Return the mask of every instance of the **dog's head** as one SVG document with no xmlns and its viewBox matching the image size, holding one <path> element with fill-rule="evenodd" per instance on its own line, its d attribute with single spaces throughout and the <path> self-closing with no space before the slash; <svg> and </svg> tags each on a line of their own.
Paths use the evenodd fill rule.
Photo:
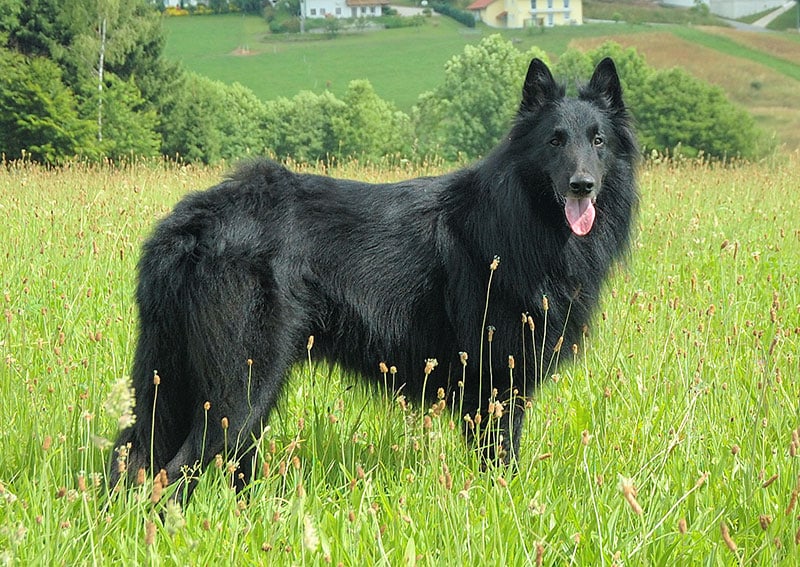
<svg viewBox="0 0 800 567">
<path fill-rule="evenodd" d="M 565 88 L 556 82 L 547 66 L 540 59 L 534 59 L 530 64 L 522 91 L 522 100 L 512 137 L 524 143 L 522 151 L 533 158 L 530 163 L 535 163 L 539 174 L 543 173 L 550 179 L 554 198 L 563 208 L 566 221 L 574 235 L 583 236 L 593 230 L 596 214 L 595 204 L 603 189 L 606 175 L 614 166 L 614 161 L 632 150 L 626 146 L 635 145 L 629 126 L 629 119 L 622 97 L 622 89 L 615 65 L 610 58 L 605 58 L 597 65 L 590 80 L 576 98 L 565 96 Z"/>
</svg>

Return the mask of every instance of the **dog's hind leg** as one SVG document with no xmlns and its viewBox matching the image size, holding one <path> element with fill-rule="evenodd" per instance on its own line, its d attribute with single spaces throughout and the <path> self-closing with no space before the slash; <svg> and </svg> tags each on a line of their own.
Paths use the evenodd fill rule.
<svg viewBox="0 0 800 567">
<path fill-rule="evenodd" d="M 165 467 L 171 481 L 182 479 L 186 468 L 203 467 L 220 455 L 226 467 L 236 462 L 233 478 L 239 488 L 252 477 L 251 465 L 256 441 L 281 390 L 289 368 L 302 350 L 303 340 L 300 325 L 305 319 L 292 301 L 283 297 L 271 274 L 237 266 L 217 274 L 207 285 L 195 287 L 195 305 L 188 310 L 191 315 L 187 324 L 188 359 L 193 370 L 192 381 L 193 392 L 186 392 L 186 400 L 193 405 L 186 437 Z"/>
</svg>

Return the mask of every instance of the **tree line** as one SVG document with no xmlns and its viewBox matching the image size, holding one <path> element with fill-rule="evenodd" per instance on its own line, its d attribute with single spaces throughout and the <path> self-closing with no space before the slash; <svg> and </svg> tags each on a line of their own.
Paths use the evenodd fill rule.
<svg viewBox="0 0 800 567">
<path fill-rule="evenodd" d="M 301 92 L 293 97 L 263 101 L 241 84 L 227 85 L 186 71 L 162 57 L 165 40 L 158 11 L 146 0 L 0 0 L 0 150 L 6 160 L 24 158 L 57 165 L 77 156 L 88 159 L 118 159 L 164 155 L 186 161 L 209 163 L 265 153 L 302 162 L 353 157 L 375 161 L 388 156 L 411 159 L 438 156 L 447 160 L 472 159 L 485 154 L 506 131 L 515 112 L 527 65 L 533 56 L 548 61 L 547 55 L 537 47 L 523 53 L 498 34 L 466 47 L 446 64 L 442 85 L 421 95 L 409 114 L 402 111 L 379 97 L 367 80 L 352 81 L 341 99 L 328 92 Z M 681 145 L 684 152 L 705 152 L 708 156 L 755 157 L 768 149 L 750 114 L 730 103 L 722 91 L 677 69 L 663 71 L 650 68 L 636 51 L 608 43 L 586 54 L 570 48 L 551 68 L 571 86 L 588 77 L 593 66 L 604 56 L 615 57 L 644 148 L 662 151 Z"/>
</svg>

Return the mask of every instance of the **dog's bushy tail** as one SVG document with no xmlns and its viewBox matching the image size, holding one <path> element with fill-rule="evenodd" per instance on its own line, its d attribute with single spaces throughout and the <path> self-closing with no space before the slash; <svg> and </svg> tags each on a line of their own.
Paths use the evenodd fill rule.
<svg viewBox="0 0 800 567">
<path fill-rule="evenodd" d="M 207 401 L 216 406 L 212 414 L 224 411 L 228 394 L 226 384 L 235 372 L 244 366 L 248 355 L 244 352 L 246 337 L 254 331 L 245 327 L 253 321 L 242 312 L 253 313 L 258 287 L 258 274 L 232 250 L 220 243 L 221 238 L 213 238 L 215 222 L 202 208 L 194 207 L 191 216 L 182 216 L 179 210 L 161 223 L 145 246 L 139 265 L 139 278 L 136 296 L 140 329 L 131 379 L 136 392 L 136 424 L 120 434 L 112 460 L 110 475 L 112 487 L 119 481 L 121 468 L 133 474 L 140 468 L 159 470 L 166 467 L 171 476 L 177 473 L 167 465 L 174 459 L 190 465 L 198 460 L 207 461 L 215 454 L 203 452 L 207 441 L 204 430 L 210 414 L 204 405 Z"/>
</svg>

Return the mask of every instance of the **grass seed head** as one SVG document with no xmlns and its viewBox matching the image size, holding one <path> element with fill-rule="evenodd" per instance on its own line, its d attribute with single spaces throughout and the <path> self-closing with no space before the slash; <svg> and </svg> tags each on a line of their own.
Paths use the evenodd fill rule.
<svg viewBox="0 0 800 567">
<path fill-rule="evenodd" d="M 737 545 L 730 535 L 728 526 L 723 520 L 720 524 L 720 529 L 723 540 L 730 551 L 735 552 L 739 549 Z"/>
</svg>

